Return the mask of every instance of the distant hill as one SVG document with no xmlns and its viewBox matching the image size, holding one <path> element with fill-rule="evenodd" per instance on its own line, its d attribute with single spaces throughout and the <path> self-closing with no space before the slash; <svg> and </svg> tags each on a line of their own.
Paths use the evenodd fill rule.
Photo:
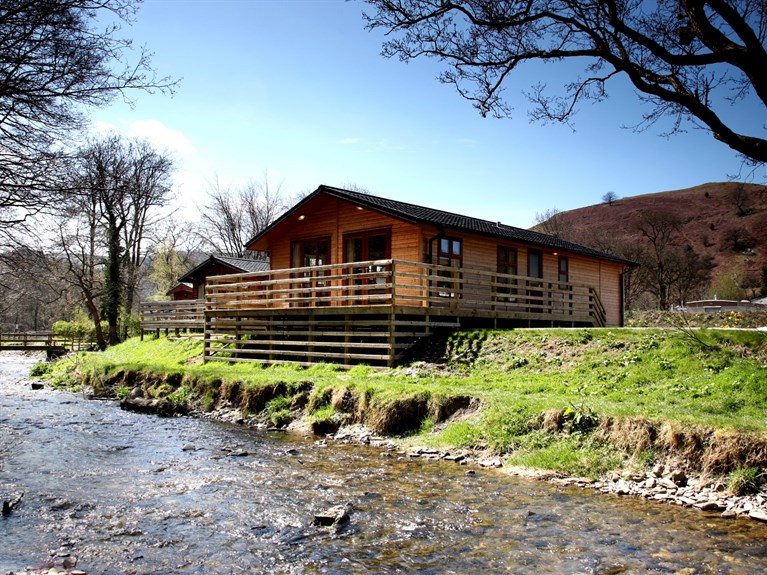
<svg viewBox="0 0 767 575">
<path fill-rule="evenodd" d="M 665 214 L 677 217 L 681 223 L 673 241 L 675 245 L 690 245 L 697 253 L 710 255 L 716 265 L 708 295 L 723 298 L 755 296 L 761 282 L 762 268 L 767 265 L 767 186 L 728 182 L 724 183 L 709 183 L 686 189 L 640 195 L 558 213 L 534 228 L 589 246 L 631 257 L 631 248 L 648 242 L 637 229 L 637 223 L 644 214 Z M 737 286 L 746 290 L 738 294 Z"/>
</svg>

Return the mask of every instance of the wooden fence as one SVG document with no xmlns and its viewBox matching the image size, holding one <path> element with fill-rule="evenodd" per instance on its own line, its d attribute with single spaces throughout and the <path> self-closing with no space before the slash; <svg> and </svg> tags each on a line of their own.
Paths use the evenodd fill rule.
<svg viewBox="0 0 767 575">
<path fill-rule="evenodd" d="M 140 307 L 140 318 L 142 334 L 146 331 L 158 331 L 163 330 L 167 333 L 171 330 L 176 332 L 194 330 L 202 331 L 204 324 L 204 301 L 198 300 L 178 300 L 180 301 L 143 302 Z"/>
<path fill-rule="evenodd" d="M 596 291 L 588 285 L 497 273 L 489 271 L 392 260 L 371 261 L 211 277 L 206 282 L 206 313 L 240 309 L 281 309 L 365 306 L 371 307 L 390 306 L 397 308 L 428 308 L 432 313 L 456 316 L 513 318 L 578 322 L 599 326 L 605 325 L 606 314 Z"/>
<path fill-rule="evenodd" d="M 92 342 L 84 340 L 80 338 L 74 338 L 59 336 L 47 331 L 42 332 L 18 332 L 0 333 L 0 351 L 33 351 L 38 350 L 47 352 L 50 354 L 63 353 L 67 351 L 78 351 L 90 346 Z"/>
</svg>

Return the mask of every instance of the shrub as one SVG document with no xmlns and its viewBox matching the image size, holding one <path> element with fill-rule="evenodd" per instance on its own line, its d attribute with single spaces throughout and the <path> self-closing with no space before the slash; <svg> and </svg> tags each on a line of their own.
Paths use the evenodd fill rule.
<svg viewBox="0 0 767 575">
<path fill-rule="evenodd" d="M 30 377 L 41 377 L 45 375 L 50 372 L 51 365 L 45 362 L 38 362 L 30 368 L 29 373 Z"/>
</svg>

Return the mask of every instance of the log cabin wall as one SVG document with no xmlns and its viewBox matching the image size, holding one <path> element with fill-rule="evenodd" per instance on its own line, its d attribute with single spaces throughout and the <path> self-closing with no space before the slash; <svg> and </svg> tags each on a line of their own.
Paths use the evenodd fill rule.
<svg viewBox="0 0 767 575">
<path fill-rule="evenodd" d="M 327 237 L 330 241 L 330 264 L 344 262 L 343 238 L 345 234 L 369 230 L 386 229 L 390 231 L 391 243 L 391 258 L 410 261 L 421 261 L 422 255 L 420 240 L 420 226 L 387 215 L 367 208 L 360 208 L 348 202 L 334 198 L 320 195 L 306 205 L 304 210 L 294 215 L 270 236 L 269 250 L 271 270 L 293 268 L 291 260 L 291 242 L 305 240 Z"/>
</svg>

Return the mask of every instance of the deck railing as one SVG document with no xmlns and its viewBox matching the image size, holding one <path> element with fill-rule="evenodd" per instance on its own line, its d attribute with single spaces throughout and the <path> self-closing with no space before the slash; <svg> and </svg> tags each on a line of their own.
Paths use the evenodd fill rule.
<svg viewBox="0 0 767 575">
<path fill-rule="evenodd" d="M 55 334 L 49 331 L 39 331 L 35 332 L 16 332 L 0 333 L 0 350 L 36 350 L 34 349 L 47 350 L 59 348 L 67 350 L 76 351 L 90 346 L 92 342 L 86 340 L 82 338 L 70 337 Z"/>
<path fill-rule="evenodd" d="M 202 329 L 204 325 L 204 300 L 179 300 L 178 301 L 142 302 L 140 308 L 140 319 L 142 331 L 163 330 L 179 330 Z"/>
<path fill-rule="evenodd" d="M 205 311 L 215 313 L 240 310 L 366 306 L 425 307 L 451 315 L 493 315 L 499 317 L 584 321 L 599 325 L 605 325 L 605 311 L 596 291 L 589 285 L 505 274 L 470 268 L 458 268 L 395 260 L 374 260 L 358 262 L 211 277 L 207 279 Z"/>
</svg>

